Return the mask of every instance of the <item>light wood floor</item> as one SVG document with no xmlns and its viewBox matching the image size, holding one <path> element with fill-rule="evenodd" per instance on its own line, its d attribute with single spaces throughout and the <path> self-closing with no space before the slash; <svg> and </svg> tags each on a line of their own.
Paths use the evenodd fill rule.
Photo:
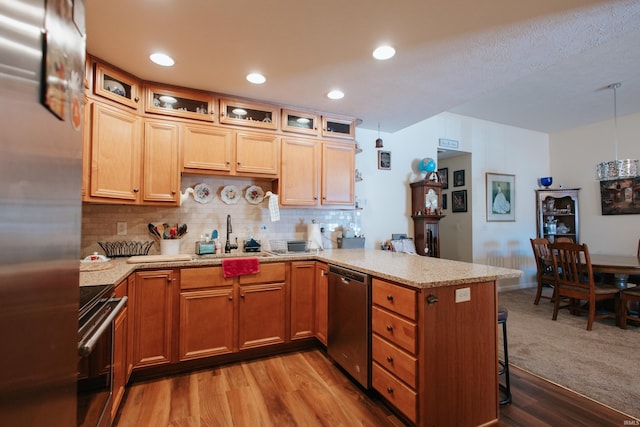
<svg viewBox="0 0 640 427">
<path fill-rule="evenodd" d="M 114 423 L 116 427 L 141 426 L 238 426 L 242 427 L 275 426 L 405 426 L 378 398 L 368 396 L 345 376 L 320 350 L 309 350 L 218 367 L 130 385 Z M 602 426 L 616 426 L 629 425 L 630 418 L 626 416 L 515 368 L 511 368 L 513 403 L 500 408 L 500 426 L 574 426 L 579 425 Z"/>
</svg>

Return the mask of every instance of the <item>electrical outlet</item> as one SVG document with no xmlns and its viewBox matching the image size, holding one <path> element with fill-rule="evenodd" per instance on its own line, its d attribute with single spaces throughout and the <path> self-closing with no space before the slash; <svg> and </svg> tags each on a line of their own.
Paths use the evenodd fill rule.
<svg viewBox="0 0 640 427">
<path fill-rule="evenodd" d="M 470 288 L 466 288 L 455 289 L 455 302 L 458 303 L 470 301 Z"/>
<path fill-rule="evenodd" d="M 117 222 L 117 235 L 127 235 L 127 223 L 125 222 Z"/>
</svg>

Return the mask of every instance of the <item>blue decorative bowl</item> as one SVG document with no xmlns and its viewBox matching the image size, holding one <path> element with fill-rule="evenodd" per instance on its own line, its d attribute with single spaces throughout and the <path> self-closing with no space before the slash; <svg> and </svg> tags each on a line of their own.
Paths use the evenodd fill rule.
<svg viewBox="0 0 640 427">
<path fill-rule="evenodd" d="M 543 177 L 541 178 L 540 179 L 540 184 L 547 188 L 552 185 L 553 180 L 552 177 Z"/>
</svg>

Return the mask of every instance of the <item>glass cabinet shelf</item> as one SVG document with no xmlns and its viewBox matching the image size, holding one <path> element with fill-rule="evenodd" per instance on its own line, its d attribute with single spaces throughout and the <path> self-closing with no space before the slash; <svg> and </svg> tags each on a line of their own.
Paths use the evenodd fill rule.
<svg viewBox="0 0 640 427">
<path fill-rule="evenodd" d="M 146 112 L 200 120 L 210 121 L 214 121 L 214 111 L 215 99 L 209 94 L 192 90 L 181 90 L 176 88 L 148 85 L 146 89 L 147 96 L 145 108 Z"/>
<path fill-rule="evenodd" d="M 140 84 L 136 78 L 125 73 L 98 63 L 96 65 L 94 88 L 94 93 L 101 96 L 134 109 L 138 109 L 140 98 Z"/>
<path fill-rule="evenodd" d="M 256 104 L 242 101 L 238 101 L 227 99 L 220 99 L 220 123 L 237 125 L 276 130 L 278 127 L 278 115 L 279 109 L 275 106 L 264 104 Z"/>
</svg>

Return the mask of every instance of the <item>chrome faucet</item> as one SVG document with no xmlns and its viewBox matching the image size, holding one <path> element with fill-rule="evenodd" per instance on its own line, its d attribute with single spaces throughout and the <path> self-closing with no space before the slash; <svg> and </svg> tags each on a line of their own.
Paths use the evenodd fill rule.
<svg viewBox="0 0 640 427">
<path fill-rule="evenodd" d="M 232 248 L 233 249 L 237 249 L 238 248 L 237 239 L 236 237 L 236 243 L 232 244 L 231 245 L 230 239 L 230 235 L 232 232 L 231 218 L 230 215 L 227 215 L 227 221 L 226 232 L 227 230 L 226 236 L 226 240 L 224 252 L 226 253 L 230 253 Z"/>
</svg>

